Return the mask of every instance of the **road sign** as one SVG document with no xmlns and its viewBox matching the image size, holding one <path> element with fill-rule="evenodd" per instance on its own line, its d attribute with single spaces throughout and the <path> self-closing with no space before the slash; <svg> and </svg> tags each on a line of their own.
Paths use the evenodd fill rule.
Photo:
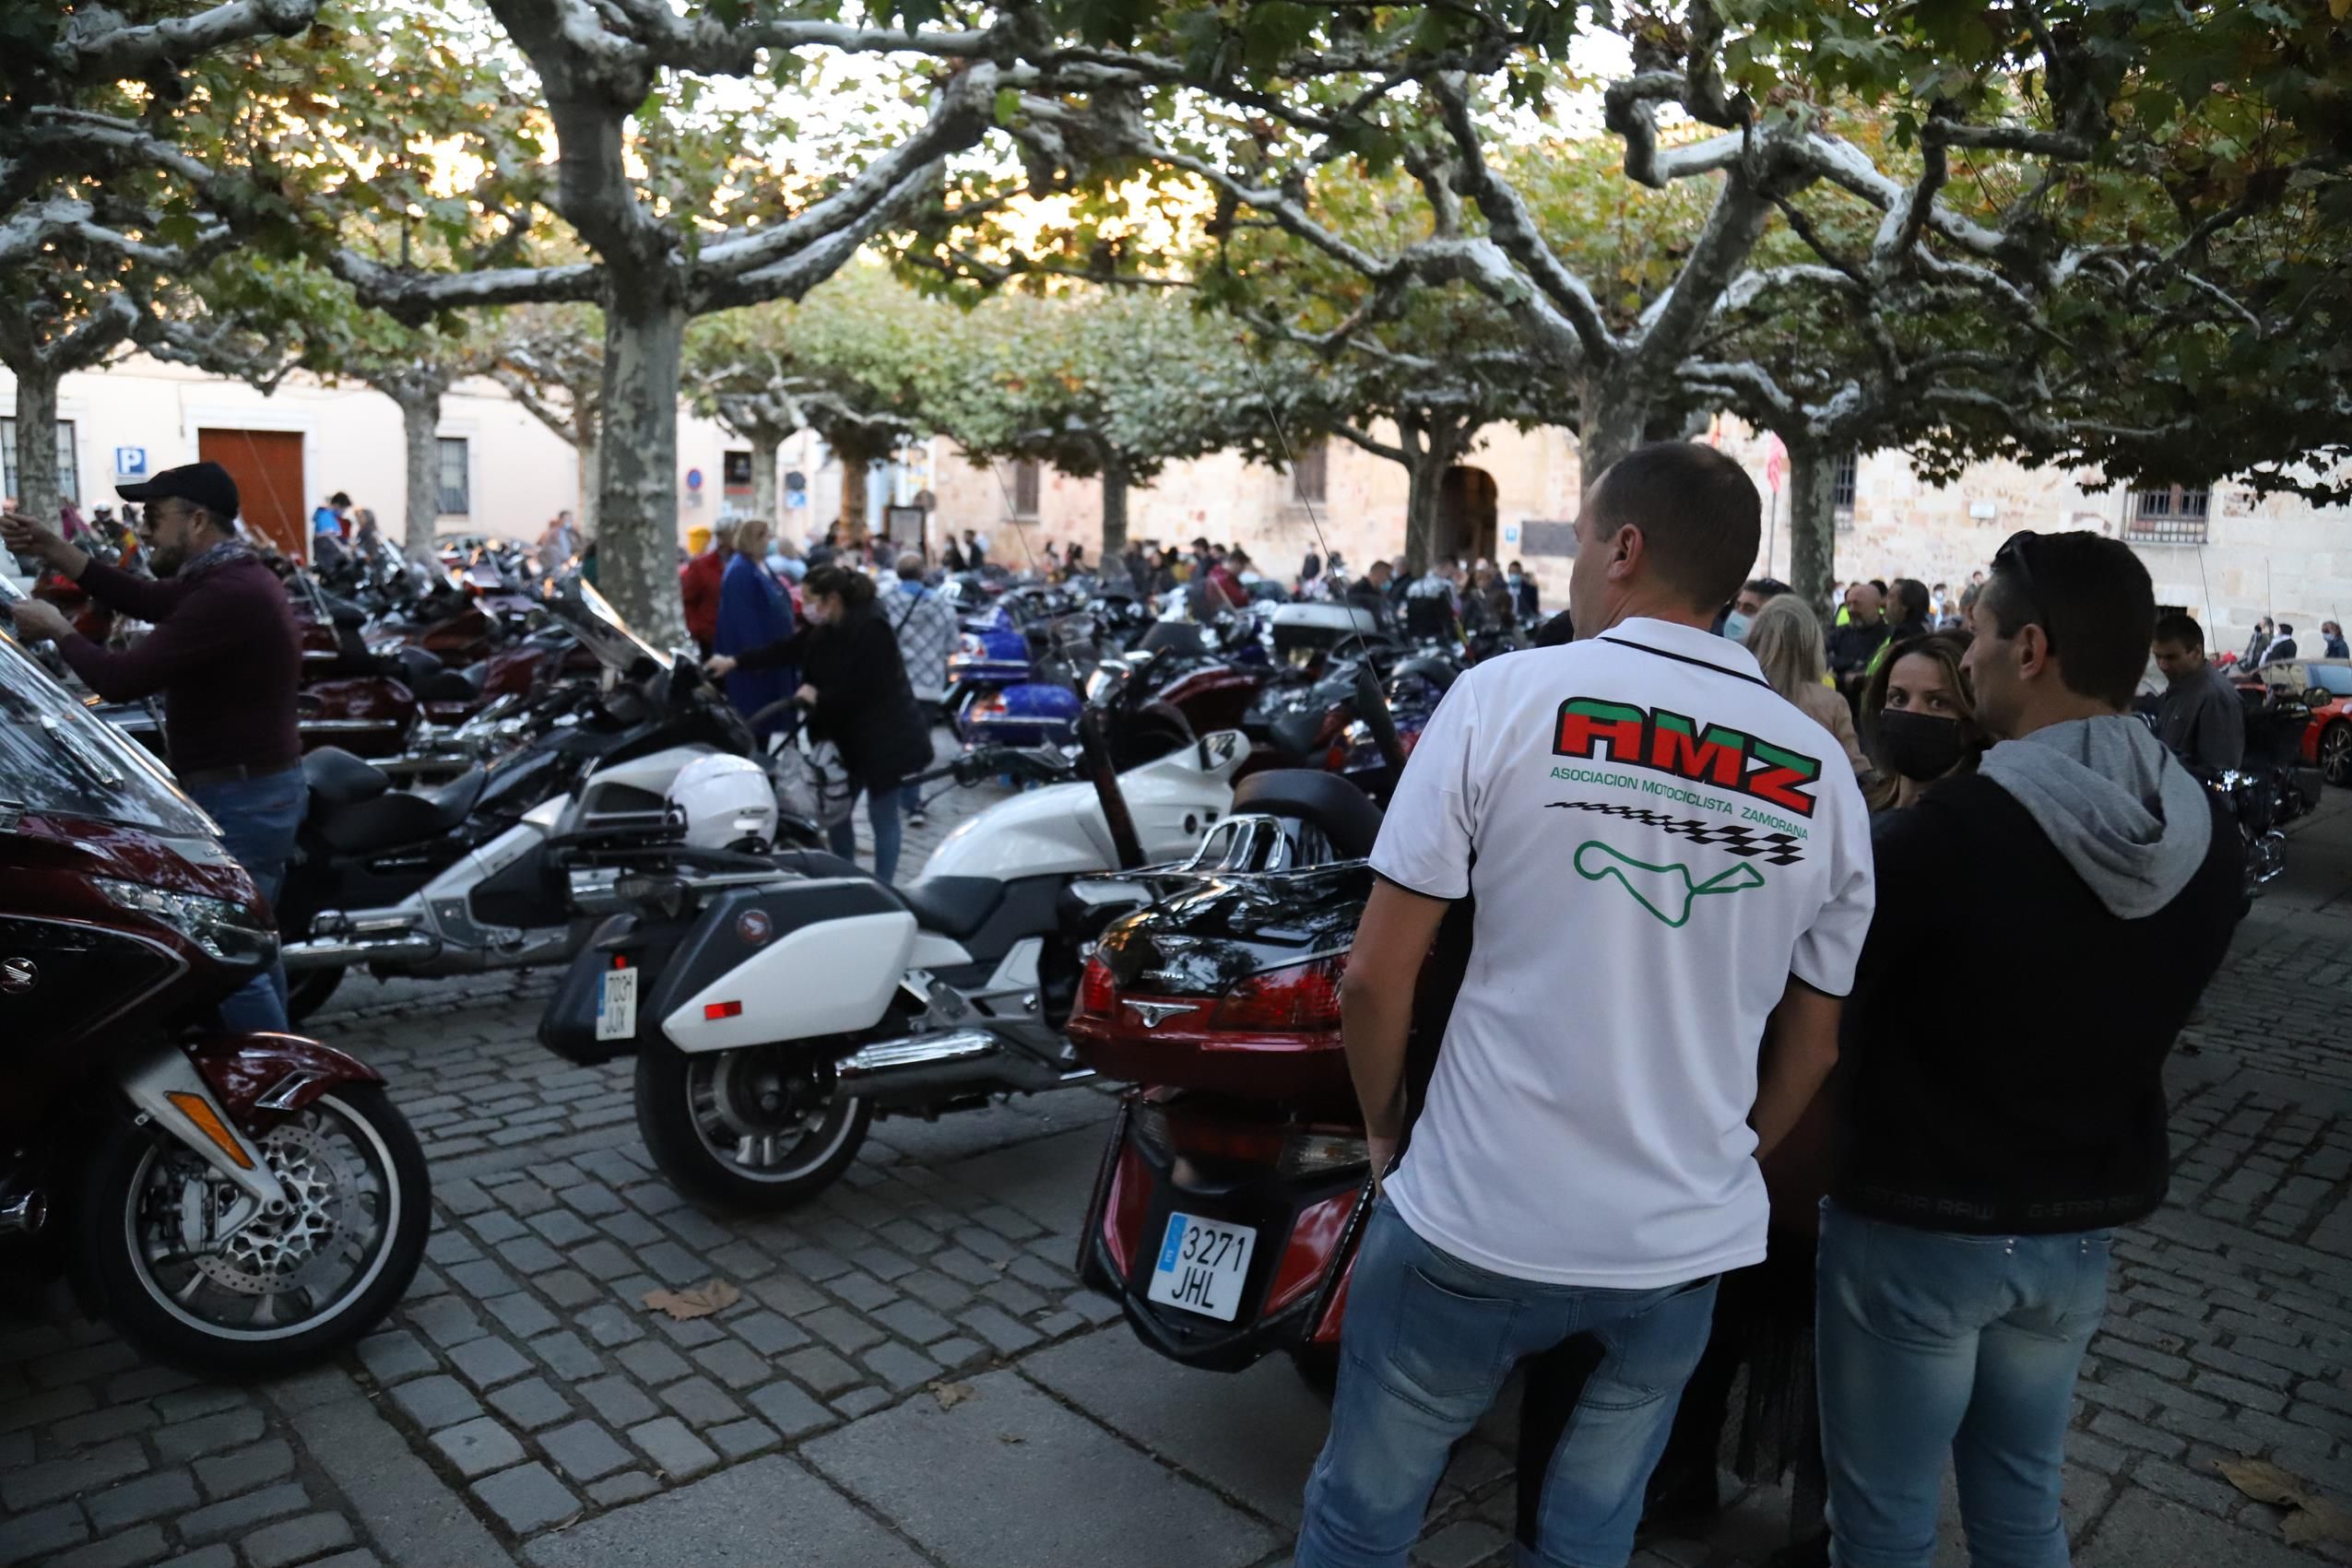
<svg viewBox="0 0 2352 1568">
<path fill-rule="evenodd" d="M 808 504 L 808 492 L 803 489 L 793 489 L 786 491 L 785 497 L 785 505 L 787 510 L 797 510 L 805 509 Z"/>
<path fill-rule="evenodd" d="M 139 478 L 148 476 L 148 463 L 146 448 L 134 446 L 121 446 L 114 449 L 116 476 L 126 478 Z"/>
<path fill-rule="evenodd" d="M 700 490 L 705 482 L 703 471 L 698 467 L 688 469 L 685 478 L 686 487 L 691 490 Z"/>
</svg>

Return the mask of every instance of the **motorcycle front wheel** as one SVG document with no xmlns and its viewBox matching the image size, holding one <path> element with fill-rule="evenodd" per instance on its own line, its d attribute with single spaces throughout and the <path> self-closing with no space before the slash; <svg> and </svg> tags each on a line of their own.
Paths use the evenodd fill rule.
<svg viewBox="0 0 2352 1568">
<path fill-rule="evenodd" d="M 123 1120 L 111 1126 L 95 1156 L 78 1244 L 113 1326 L 142 1351 L 202 1376 L 229 1379 L 283 1373 L 332 1357 L 375 1327 L 409 1286 L 422 1257 L 431 1224 L 429 1176 L 416 1137 L 379 1085 L 345 1083 L 253 1139 L 292 1202 L 289 1214 L 258 1218 L 214 1245 L 193 1240 L 241 1197 L 195 1153 Z"/>
<path fill-rule="evenodd" d="M 721 1206 L 777 1211 L 804 1202 L 831 1185 L 855 1159 L 873 1119 L 870 1101 L 834 1093 L 829 1070 L 806 1047 L 765 1046 L 688 1055 L 664 1043 L 646 1048 L 636 1059 L 635 1106 L 639 1129 L 659 1169 L 687 1195 Z"/>
</svg>

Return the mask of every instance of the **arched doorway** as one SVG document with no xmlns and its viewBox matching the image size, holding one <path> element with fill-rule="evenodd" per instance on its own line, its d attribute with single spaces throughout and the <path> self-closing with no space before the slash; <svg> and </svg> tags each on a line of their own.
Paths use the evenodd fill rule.
<svg viewBox="0 0 2352 1568">
<path fill-rule="evenodd" d="M 1460 466 L 1449 468 L 1441 479 L 1435 535 L 1436 554 L 1440 558 L 1457 557 L 1468 560 L 1495 558 L 1497 545 L 1497 486 L 1491 475 L 1480 468 Z"/>
</svg>

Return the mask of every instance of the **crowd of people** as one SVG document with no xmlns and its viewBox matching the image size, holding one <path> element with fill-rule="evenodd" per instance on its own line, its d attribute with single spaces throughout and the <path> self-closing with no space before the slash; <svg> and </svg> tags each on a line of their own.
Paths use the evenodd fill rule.
<svg viewBox="0 0 2352 1568">
<path fill-rule="evenodd" d="M 1403 1564 L 1454 1442 L 1481 1418 L 1515 1364 L 1535 1362 L 1522 1427 L 1552 1440 L 1519 1522 L 1532 1561 L 1625 1563 L 1638 1521 L 1711 1511 L 1731 1394 L 1746 1370 L 1740 1459 L 1750 1475 L 1794 1469 L 1800 1518 L 1781 1562 L 1922 1568 L 1934 1560 L 1941 1475 L 1953 1462 L 1971 1559 L 1985 1568 L 2060 1568 L 2068 1559 L 2060 1486 L 2074 1378 L 2105 1305 L 2111 1231 L 2154 1211 L 2169 1180 L 2161 1064 L 2227 945 L 2239 910 L 2241 849 L 2233 823 L 2133 708 L 2152 649 L 2170 677 L 2176 746 L 2225 715 L 2187 617 L 2157 620 L 2149 575 L 2126 545 L 2090 534 L 2017 534 L 1958 595 L 1911 581 L 1851 586 L 1836 611 L 1744 575 L 1759 546 L 1760 499 L 1738 466 L 1704 444 L 1660 443 L 1610 468 L 1587 500 L 1569 589 L 1573 643 L 1482 661 L 1455 682 L 1423 735 L 1386 814 L 1343 989 L 1344 1038 L 1381 1193 L 1353 1278 L 1332 1430 L 1309 1480 L 1299 1565 Z M 1409 1125 L 1402 1067 L 1421 960 L 1451 906 L 1473 894 L 1470 959 L 1424 1100 Z M 1921 984 L 1984 983 L 1984 1008 L 1921 1009 Z"/>
<path fill-rule="evenodd" d="M 1670 442 L 1638 449 L 1599 478 L 1578 522 L 1567 607 L 1530 649 L 1480 661 L 1456 680 L 1424 732 L 1386 812 L 1343 988 L 1345 1051 L 1365 1114 L 1378 1197 L 1353 1279 L 1331 1432 L 1309 1484 L 1298 1564 L 1403 1564 L 1450 1452 L 1522 1361 L 1554 1357 L 1550 1459 L 1536 1462 L 1521 1536 L 1541 1561 L 1625 1563 L 1639 1520 L 1707 1511 L 1743 1368 L 1742 1467 L 1797 1473 L 1800 1519 L 1784 1562 L 1922 1568 L 1933 1559 L 1941 1470 L 1952 1459 L 1972 1558 L 1986 1568 L 2062 1568 L 2061 1473 L 2074 1378 L 2105 1305 L 2111 1232 L 2155 1210 L 2169 1181 L 2162 1062 L 2228 944 L 2240 902 L 2240 838 L 2192 770 L 2230 768 L 2244 752 L 2243 705 L 2191 616 L 2157 613 L 2148 572 L 2126 545 L 2091 534 L 2017 534 L 1957 592 L 1908 578 L 1850 584 L 1834 608 L 1746 574 L 1757 555 L 1761 503 L 1747 476 L 1710 446 Z M 162 695 L 174 767 L 266 895 L 283 877 L 306 794 L 292 715 L 301 654 L 284 591 L 240 532 L 234 479 L 203 462 L 127 487 L 150 579 L 103 564 L 49 523 L 8 513 L 5 543 L 156 630 L 125 651 L 96 646 L 43 601 L 15 606 L 17 634 L 44 640 L 103 698 Z M 959 625 L 923 554 L 835 536 L 795 547 L 749 519 L 715 528 L 680 572 L 691 627 L 713 673 L 757 728 L 804 721 L 867 800 L 877 876 L 892 879 Z M 1517 565 L 1377 562 L 1360 577 L 1310 555 L 1294 583 L 1414 630 L 1534 617 L 1536 585 Z M 1402 1065 L 1421 963 L 1449 908 L 1472 895 L 1471 959 L 1425 1098 L 1409 1126 Z M 1259 578 L 1247 553 L 1196 540 L 1189 555 L 1138 542 L 1118 562 L 1135 584 L 1238 606 Z M 261 978 L 223 1008 L 240 1028 L 284 1028 L 283 974 Z M 1983 1007 L 1922 1010 L 1921 984 L 1982 982 Z M 2250 662 L 2294 656 L 2295 631 L 2260 629 Z M 2133 712 L 2151 656 L 2167 682 L 2149 723 Z M 940 564 L 987 562 L 987 541 L 966 530 Z M 339 493 L 320 509 L 338 531 L 367 525 Z M 538 545 L 573 558 L 568 515 Z"/>
</svg>

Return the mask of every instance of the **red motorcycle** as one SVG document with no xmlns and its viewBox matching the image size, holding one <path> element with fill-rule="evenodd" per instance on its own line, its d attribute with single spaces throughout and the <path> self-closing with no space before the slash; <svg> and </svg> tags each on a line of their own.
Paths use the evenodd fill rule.
<svg viewBox="0 0 2352 1568">
<path fill-rule="evenodd" d="M 1341 1046 L 1340 983 L 1372 874 L 1363 862 L 1377 832 L 1380 812 L 1362 793 L 1329 772 L 1268 772 L 1244 781 L 1219 834 L 1248 858 L 1110 925 L 1089 961 L 1067 1032 L 1082 1060 L 1103 1076 L 1136 1082 L 1115 1120 L 1082 1229 L 1078 1267 L 1085 1282 L 1117 1300 L 1145 1345 L 1187 1365 L 1236 1372 L 1270 1353 L 1288 1352 L 1312 1382 L 1327 1386 L 1334 1370 L 1353 1264 L 1373 1203 L 1367 1143 Z M 1408 1092 L 1418 1105 L 1466 952 L 1466 914 L 1449 920 L 1419 990 Z M 1384 749 L 1395 747 L 1394 728 L 1382 724 Z"/>
<path fill-rule="evenodd" d="M 372 1067 L 338 1051 L 294 1035 L 220 1033 L 216 1005 L 275 957 L 278 938 L 253 883 L 221 848 L 211 823 L 142 750 L 80 707 L 6 638 L 0 638 L 0 1279 L 69 1278 L 82 1303 L 152 1356 L 209 1376 L 272 1374 L 337 1353 L 377 1325 L 414 1278 L 431 1226 L 428 1178 L 419 1144 Z"/>
</svg>

